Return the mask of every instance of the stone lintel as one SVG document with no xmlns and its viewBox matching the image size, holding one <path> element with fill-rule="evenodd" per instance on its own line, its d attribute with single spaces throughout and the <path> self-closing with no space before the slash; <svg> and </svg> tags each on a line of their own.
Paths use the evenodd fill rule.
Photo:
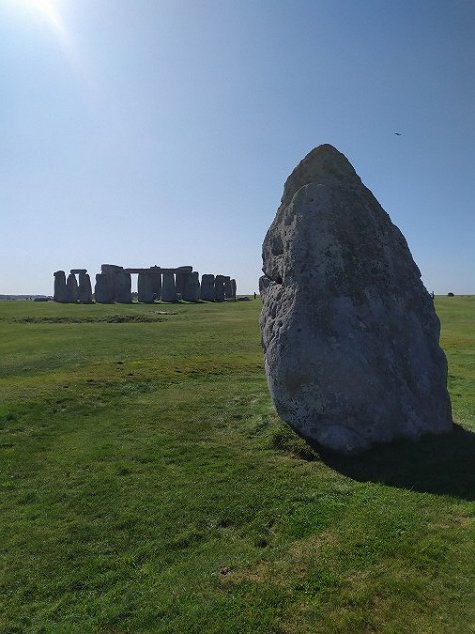
<svg viewBox="0 0 475 634">
<path fill-rule="evenodd" d="M 174 274 L 179 272 L 182 273 L 191 273 L 194 267 L 190 266 L 185 266 L 173 268 L 164 268 L 155 266 L 148 268 L 127 268 L 123 269 L 125 273 L 134 274 L 148 274 L 152 275 L 157 274 L 172 273 Z"/>
<path fill-rule="evenodd" d="M 102 264 L 101 267 L 101 273 L 106 273 L 104 274 L 111 273 L 115 273 L 123 270 L 123 267 L 117 265 L 107 264 Z"/>
<path fill-rule="evenodd" d="M 71 269 L 70 272 L 72 274 L 76 274 L 87 273 L 87 269 Z"/>
</svg>

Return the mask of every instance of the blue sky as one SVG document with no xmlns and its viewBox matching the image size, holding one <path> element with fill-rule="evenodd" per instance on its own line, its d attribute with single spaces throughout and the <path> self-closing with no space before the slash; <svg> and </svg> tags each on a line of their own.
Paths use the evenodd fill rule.
<svg viewBox="0 0 475 634">
<path fill-rule="evenodd" d="M 54 270 L 83 267 L 95 275 L 103 262 L 131 266 L 192 266 L 201 273 L 222 273 L 237 278 L 239 293 L 257 290 L 263 237 L 275 214 L 287 175 L 309 150 L 322 143 L 330 143 L 342 151 L 406 237 L 428 291 L 475 294 L 475 223 L 473 186 L 475 171 L 475 2 L 471 0 L 238 0 L 0 0 L 0 117 L 2 136 L 0 153 L 1 273 L 0 293 L 52 293 Z"/>
</svg>

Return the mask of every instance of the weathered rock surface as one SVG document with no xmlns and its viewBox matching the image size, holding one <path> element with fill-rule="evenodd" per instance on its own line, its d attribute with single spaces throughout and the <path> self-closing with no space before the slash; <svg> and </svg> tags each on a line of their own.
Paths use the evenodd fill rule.
<svg viewBox="0 0 475 634">
<path fill-rule="evenodd" d="M 161 293 L 161 297 L 162 301 L 167 302 L 177 302 L 176 288 L 174 274 L 170 272 L 163 273 L 163 277 Z"/>
<path fill-rule="evenodd" d="M 53 297 L 54 301 L 61 303 L 68 303 L 68 296 L 66 282 L 66 276 L 64 270 L 59 270 L 54 273 L 54 295 Z"/>
<path fill-rule="evenodd" d="M 225 298 L 228 299 L 232 299 L 232 289 L 231 280 L 229 276 L 225 276 L 224 288 Z"/>
<path fill-rule="evenodd" d="M 232 293 L 231 295 L 232 299 L 236 300 L 237 288 L 237 284 L 235 279 L 231 279 L 231 289 Z"/>
<path fill-rule="evenodd" d="M 132 303 L 131 286 L 131 275 L 121 270 L 116 274 L 115 279 L 115 300 L 120 303 Z"/>
<path fill-rule="evenodd" d="M 114 303 L 114 290 L 110 284 L 110 279 L 108 275 L 103 273 L 97 274 L 96 275 L 95 291 L 94 295 L 96 303 Z"/>
<path fill-rule="evenodd" d="M 90 277 L 84 269 L 79 274 L 79 279 L 78 296 L 80 304 L 88 304 L 92 303 L 92 289 L 90 279 Z"/>
<path fill-rule="evenodd" d="M 74 274 L 70 273 L 68 276 L 66 284 L 67 290 L 67 301 L 70 303 L 77 303 L 78 299 L 78 283 Z"/>
<path fill-rule="evenodd" d="M 415 438 L 427 433 L 443 433 L 451 430 L 451 406 L 446 386 L 447 363 L 439 344 L 439 322 L 430 296 L 421 282 L 419 270 L 412 258 L 405 239 L 344 156 L 331 146 L 323 145 L 310 152 L 287 179 L 281 204 L 263 243 L 263 276 L 259 285 L 262 296 L 261 333 L 268 384 L 278 414 L 302 436 L 332 450 L 345 454 L 358 453 L 377 443 L 390 441 L 398 437 Z"/>
<path fill-rule="evenodd" d="M 147 273 L 140 273 L 138 276 L 137 286 L 138 294 L 138 301 L 142 303 L 153 303 L 154 299 L 154 288 L 152 276 Z"/>
<path fill-rule="evenodd" d="M 214 289 L 215 281 L 215 276 L 212 274 L 203 274 L 201 282 L 201 299 L 205 301 L 215 301 L 215 287 Z"/>
<path fill-rule="evenodd" d="M 215 284 L 214 288 L 215 294 L 215 301 L 225 301 L 225 288 L 226 276 L 220 275 L 215 275 Z"/>
<path fill-rule="evenodd" d="M 182 299 L 186 301 L 193 302 L 198 302 L 200 298 L 200 291 L 199 272 L 193 272 L 188 274 L 186 278 L 186 282 L 182 292 Z"/>
</svg>

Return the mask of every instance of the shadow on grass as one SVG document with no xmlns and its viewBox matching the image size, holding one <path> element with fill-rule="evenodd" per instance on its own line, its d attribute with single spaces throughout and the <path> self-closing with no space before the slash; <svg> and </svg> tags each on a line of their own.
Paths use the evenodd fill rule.
<svg viewBox="0 0 475 634">
<path fill-rule="evenodd" d="M 339 472 L 361 482 L 369 481 L 417 491 L 450 496 L 468 500 L 475 500 L 475 433 L 468 431 L 455 424 L 452 433 L 431 437 L 426 437 L 416 442 L 401 440 L 388 445 L 376 447 L 358 456 L 345 457 L 327 454 L 319 450 L 322 461 Z"/>
</svg>

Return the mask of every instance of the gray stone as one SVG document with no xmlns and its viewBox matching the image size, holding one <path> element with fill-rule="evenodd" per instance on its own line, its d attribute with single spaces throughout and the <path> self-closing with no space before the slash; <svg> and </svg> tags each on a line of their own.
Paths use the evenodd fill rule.
<svg viewBox="0 0 475 634">
<path fill-rule="evenodd" d="M 150 271 L 152 277 L 153 295 L 155 299 L 159 300 L 161 295 L 161 280 L 162 276 L 161 271 L 159 267 L 151 267 Z"/>
<path fill-rule="evenodd" d="M 312 150 L 287 179 L 281 204 L 263 243 L 263 279 L 259 282 L 262 298 L 261 333 L 268 384 L 278 414 L 303 437 L 324 447 L 343 454 L 359 453 L 377 443 L 390 441 L 399 437 L 414 439 L 428 433 L 439 434 L 452 429 L 450 401 L 446 387 L 447 363 L 439 344 L 439 322 L 430 296 L 421 282 L 419 270 L 413 260 L 404 237 L 360 179 L 347 159 L 332 146 L 325 145 Z"/>
<path fill-rule="evenodd" d="M 115 300 L 120 303 L 132 303 L 131 286 L 131 278 L 130 274 L 126 273 L 123 270 L 115 274 Z"/>
<path fill-rule="evenodd" d="M 235 279 L 231 279 L 231 298 L 234 300 L 236 300 L 237 292 L 237 284 Z"/>
<path fill-rule="evenodd" d="M 101 273 L 107 276 L 107 283 L 109 287 L 109 291 L 112 296 L 112 301 L 116 301 L 118 291 L 119 279 L 124 272 L 123 267 L 117 265 L 103 264 L 101 267 Z"/>
<path fill-rule="evenodd" d="M 67 301 L 70 303 L 77 303 L 78 299 L 78 285 L 75 274 L 69 273 L 66 284 L 67 288 Z"/>
<path fill-rule="evenodd" d="M 212 274 L 203 274 L 201 282 L 201 299 L 205 301 L 215 301 L 215 276 Z"/>
<path fill-rule="evenodd" d="M 94 292 L 95 301 L 98 303 L 104 303 L 106 304 L 114 302 L 114 290 L 110 283 L 110 277 L 104 273 L 96 274 L 95 294 Z"/>
<path fill-rule="evenodd" d="M 231 281 L 229 276 L 225 276 L 224 288 L 225 298 L 228 299 L 232 299 L 232 290 Z"/>
<path fill-rule="evenodd" d="M 215 294 L 215 301 L 224 301 L 225 297 L 225 286 L 226 276 L 221 275 L 217 275 L 215 278 L 215 288 L 214 286 Z"/>
<path fill-rule="evenodd" d="M 84 271 L 79 272 L 79 278 L 78 299 L 81 304 L 88 304 L 92 303 L 92 289 L 90 280 L 90 276 Z"/>
<path fill-rule="evenodd" d="M 65 272 L 61 270 L 54 272 L 54 295 L 53 297 L 54 301 L 61 303 L 68 303 L 68 298 Z"/>
<path fill-rule="evenodd" d="M 177 270 L 175 275 L 176 285 L 176 293 L 182 295 L 184 294 L 185 288 L 188 282 L 191 272 Z"/>
<path fill-rule="evenodd" d="M 162 301 L 167 302 L 175 302 L 177 301 L 175 281 L 174 278 L 174 274 L 170 272 L 163 273 L 163 276 L 161 294 Z"/>
<path fill-rule="evenodd" d="M 137 286 L 138 290 L 138 301 L 142 303 L 153 303 L 154 299 L 153 280 L 151 275 L 142 273 L 139 273 Z"/>
<path fill-rule="evenodd" d="M 199 272 L 193 272 L 188 274 L 185 286 L 183 290 L 182 297 L 183 300 L 191 302 L 195 302 L 199 301 L 200 297 L 200 291 Z"/>
</svg>

